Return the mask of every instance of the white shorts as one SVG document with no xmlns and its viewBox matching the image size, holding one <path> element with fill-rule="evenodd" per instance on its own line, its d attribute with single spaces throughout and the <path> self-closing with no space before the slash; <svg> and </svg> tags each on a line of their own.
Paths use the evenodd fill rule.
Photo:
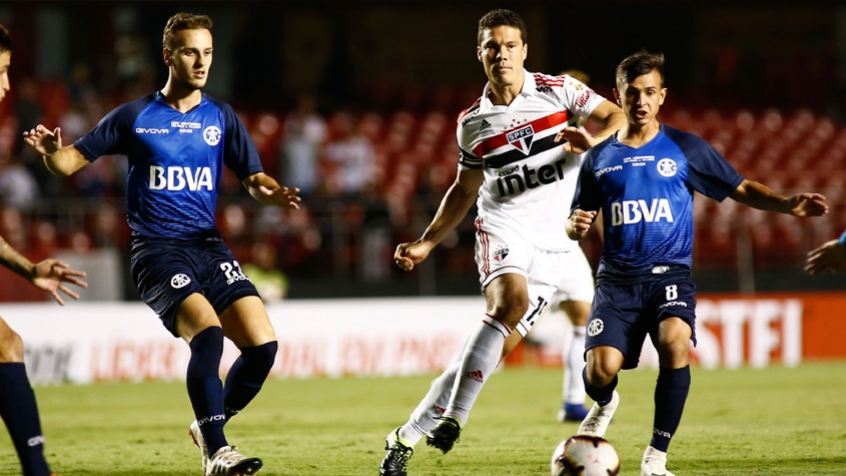
<svg viewBox="0 0 846 476">
<path fill-rule="evenodd" d="M 579 248 L 567 254 L 566 261 L 564 268 L 566 271 L 557 289 L 551 299 L 552 308 L 557 308 L 561 302 L 570 301 L 582 301 L 590 303 L 594 300 L 595 286 L 592 270 L 588 260 L 581 248 Z"/>
<path fill-rule="evenodd" d="M 480 282 L 483 290 L 496 277 L 506 274 L 519 274 L 526 278 L 528 286 L 529 308 L 516 329 L 523 337 L 527 334 L 559 285 L 567 269 L 567 259 L 572 252 L 552 252 L 540 249 L 527 242 L 518 232 L 500 227 L 491 227 L 477 219 L 475 257 L 480 277 Z"/>
</svg>

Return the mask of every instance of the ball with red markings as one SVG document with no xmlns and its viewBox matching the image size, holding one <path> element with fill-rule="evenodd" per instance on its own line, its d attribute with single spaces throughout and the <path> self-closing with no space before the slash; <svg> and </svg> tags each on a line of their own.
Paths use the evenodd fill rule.
<svg viewBox="0 0 846 476">
<path fill-rule="evenodd" d="M 559 443 L 553 454 L 551 464 L 551 476 L 615 476 L 620 474 L 620 463 L 619 458 L 614 448 L 607 440 L 595 436 L 577 435 Z"/>
</svg>

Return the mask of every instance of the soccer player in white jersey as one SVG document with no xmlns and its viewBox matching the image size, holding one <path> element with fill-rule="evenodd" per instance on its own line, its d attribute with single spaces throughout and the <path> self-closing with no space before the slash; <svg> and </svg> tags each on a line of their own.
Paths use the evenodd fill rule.
<svg viewBox="0 0 846 476">
<path fill-rule="evenodd" d="M 5 423 L 18 455 L 24 476 L 53 476 L 44 454 L 44 442 L 35 395 L 28 379 L 24 362 L 24 350 L 22 338 L 0 317 L 0 416 Z M 87 288 L 87 283 L 80 279 L 86 273 L 68 268 L 67 264 L 59 260 L 49 259 L 33 264 L 0 237 L 0 264 L 15 272 L 39 288 L 48 291 L 59 304 L 65 304 L 58 291 L 61 291 L 74 299 L 78 299 L 78 295 L 65 285 L 66 281 Z M 0 24 L 0 103 L 10 89 L 8 72 L 11 64 L 11 35 L 4 26 Z"/>
<path fill-rule="evenodd" d="M 655 409 L 651 442 L 643 454 L 641 476 L 674 476 L 666 468 L 668 446 L 680 423 L 691 381 L 688 351 L 691 340 L 696 345 L 695 323 L 696 293 L 691 273 L 693 234 L 693 191 L 720 201 L 728 197 L 750 207 L 802 217 L 822 216 L 829 211 L 822 194 L 804 193 L 786 197 L 753 180 L 745 179 L 709 144 L 697 136 L 660 123 L 656 117 L 668 93 L 664 85 L 664 56 L 641 51 L 624 59 L 617 68 L 615 96 L 628 120 L 618 133 L 590 149 L 582 163 L 567 232 L 574 241 L 585 237 L 599 209 L 603 215 L 603 250 L 598 269 L 596 291 L 587 328 L 585 388 L 595 404 L 579 428 L 579 433 L 603 437 L 621 399 L 615 389 L 620 370 L 636 368 L 644 341 L 649 335 L 659 354 L 659 372 L 654 395 Z"/>
<path fill-rule="evenodd" d="M 195 418 L 188 431 L 199 449 L 205 476 L 230 476 L 256 473 L 264 465 L 259 458 L 246 457 L 229 444 L 223 427 L 258 394 L 274 362 L 278 346 L 273 328 L 255 286 L 243 272 L 216 227 L 215 206 L 224 165 L 233 171 L 253 197 L 262 204 L 297 209 L 300 197 L 264 173 L 258 153 L 248 133 L 230 105 L 203 93 L 213 58 L 212 20 L 206 16 L 179 12 L 170 18 L 163 32 L 162 59 L 169 69 L 168 81 L 160 91 L 117 107 L 74 144 L 62 147 L 60 129 L 50 131 L 42 125 L 25 134 L 27 142 L 42 155 L 48 168 L 57 175 L 69 176 L 105 154 L 127 154 L 129 164 L 127 183 L 127 220 L 132 232 L 131 273 L 141 296 L 173 336 L 182 338 L 192 350 L 186 374 L 186 387 Z M 241 352 L 222 383 L 218 374 L 225 338 L 231 339 Z"/>
<path fill-rule="evenodd" d="M 436 245 L 465 217 L 475 201 L 478 205 L 476 255 L 487 310 L 477 327 L 468 337 L 461 357 L 438 378 L 406 424 L 387 437 L 387 454 L 380 467 L 381 475 L 403 476 L 414 445 L 427 433 L 427 443 L 446 453 L 452 448 L 482 387 L 504 355 L 527 333 L 567 271 L 567 261 L 576 246 L 565 237 L 566 209 L 574 191 L 563 186 L 563 179 L 578 170 L 578 161 L 566 156 L 567 152 L 582 153 L 620 128 L 625 120 L 619 108 L 574 79 L 529 73 L 522 67 L 528 51 L 525 23 L 516 13 L 506 10 L 493 10 L 479 21 L 477 54 L 489 81 L 478 101 L 458 117 L 457 138 L 461 151 L 457 178 L 444 197 L 434 219 L 418 241 L 398 245 L 395 255 L 396 265 L 408 271 L 424 260 Z M 567 121 L 575 115 L 590 118 L 604 128 L 594 136 L 575 127 L 567 127 Z"/>
<path fill-rule="evenodd" d="M 812 275 L 827 273 L 836 273 L 840 271 L 846 270 L 846 231 L 844 231 L 838 239 L 832 240 L 826 243 L 809 253 L 805 271 Z"/>
</svg>

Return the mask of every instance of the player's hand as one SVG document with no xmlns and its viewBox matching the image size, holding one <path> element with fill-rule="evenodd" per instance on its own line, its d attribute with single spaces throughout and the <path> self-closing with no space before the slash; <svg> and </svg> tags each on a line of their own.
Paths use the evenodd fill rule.
<svg viewBox="0 0 846 476">
<path fill-rule="evenodd" d="M 270 188 L 263 185 L 259 185 L 258 189 L 266 198 L 269 203 L 284 209 L 290 208 L 293 209 L 299 209 L 299 204 L 302 199 L 295 194 L 300 192 L 299 188 L 290 189 L 283 186 L 278 186 L 274 188 Z"/>
<path fill-rule="evenodd" d="M 809 253 L 807 262 L 804 270 L 808 273 L 812 275 L 827 273 L 837 273 L 835 272 L 846 270 L 846 248 L 837 240 L 832 240 Z"/>
<path fill-rule="evenodd" d="M 790 213 L 795 216 L 800 217 L 809 217 L 822 216 L 828 213 L 828 208 L 823 195 L 816 193 L 802 193 L 790 197 L 789 201 Z"/>
<path fill-rule="evenodd" d="M 432 248 L 431 246 L 418 240 L 418 241 L 411 243 L 403 243 L 397 246 L 394 257 L 396 265 L 401 269 L 407 271 L 411 271 L 417 263 L 418 264 L 426 259 Z"/>
<path fill-rule="evenodd" d="M 577 208 L 569 218 L 566 226 L 568 237 L 574 240 L 580 240 L 586 236 L 597 214 L 597 211 L 585 211 Z"/>
<path fill-rule="evenodd" d="M 37 287 L 51 293 L 54 298 L 60 305 L 64 305 L 64 301 L 58 293 L 59 290 L 74 299 L 79 299 L 78 294 L 74 292 L 65 285 L 65 283 L 71 283 L 83 288 L 87 288 L 87 282 L 79 278 L 86 276 L 86 272 L 70 269 L 66 262 L 55 259 L 47 259 L 36 264 L 33 269 L 33 275 L 31 282 Z"/>
<path fill-rule="evenodd" d="M 58 151 L 62 147 L 61 132 L 59 127 L 52 131 L 40 124 L 35 128 L 23 133 L 24 139 L 31 147 L 39 153 L 46 156 L 51 155 Z"/>
<path fill-rule="evenodd" d="M 566 152 L 577 154 L 582 154 L 598 143 L 595 138 L 588 132 L 586 130 L 570 126 L 565 128 L 557 134 L 554 142 L 558 143 L 564 140 L 568 141 L 562 146 Z"/>
</svg>

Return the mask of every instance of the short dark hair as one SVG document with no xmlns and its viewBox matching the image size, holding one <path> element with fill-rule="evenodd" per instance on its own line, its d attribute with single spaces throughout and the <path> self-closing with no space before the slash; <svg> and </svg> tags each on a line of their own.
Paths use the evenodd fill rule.
<svg viewBox="0 0 846 476">
<path fill-rule="evenodd" d="M 11 35 L 8 29 L 4 26 L 0 24 L 0 52 L 11 51 L 12 48 Z"/>
<path fill-rule="evenodd" d="M 175 35 L 180 31 L 194 29 L 202 29 L 211 30 L 212 26 L 212 21 L 207 15 L 197 15 L 189 13 L 178 13 L 169 18 L 163 34 L 163 47 L 169 50 L 174 48 Z"/>
<path fill-rule="evenodd" d="M 488 29 L 492 29 L 499 26 L 508 26 L 520 29 L 522 42 L 527 45 L 527 30 L 524 20 L 516 13 L 506 9 L 498 9 L 490 12 L 483 16 L 479 21 L 477 42 L 480 47 L 484 34 L 484 30 Z"/>
<path fill-rule="evenodd" d="M 658 71 L 661 79 L 661 87 L 664 88 L 664 55 L 660 53 L 656 54 L 650 53 L 644 49 L 625 58 L 618 66 L 616 70 L 616 82 L 619 89 L 622 84 L 630 84 L 638 77 L 649 73 L 653 71 Z"/>
</svg>

